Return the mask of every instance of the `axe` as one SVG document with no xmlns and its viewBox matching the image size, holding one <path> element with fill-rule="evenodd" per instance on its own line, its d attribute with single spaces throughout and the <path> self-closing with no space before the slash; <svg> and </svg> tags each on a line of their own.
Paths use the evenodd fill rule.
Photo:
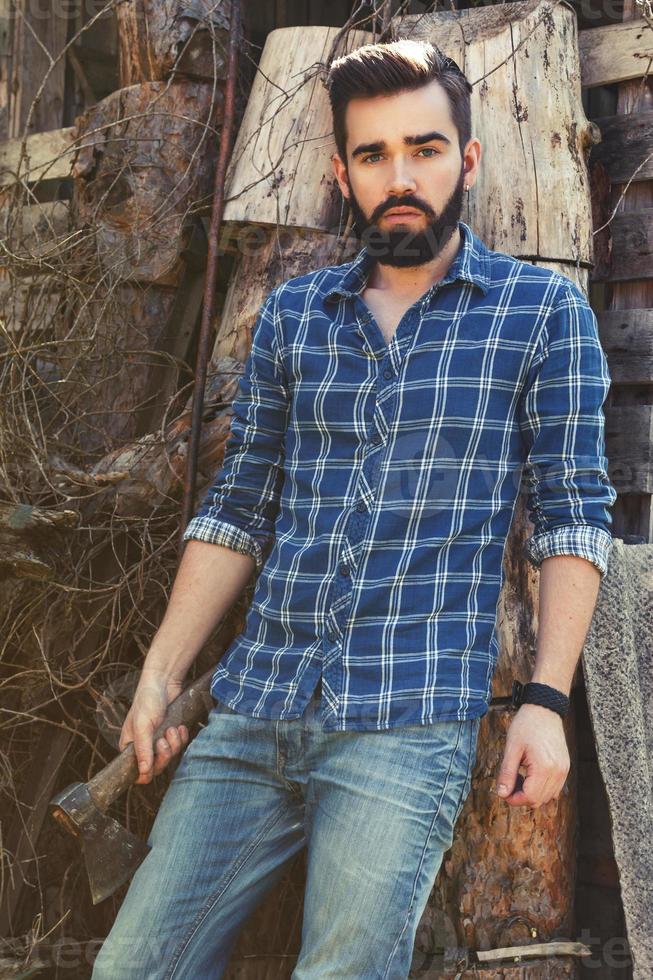
<svg viewBox="0 0 653 980">
<path fill-rule="evenodd" d="M 49 804 L 51 815 L 63 828 L 81 841 L 93 904 L 97 904 L 109 896 L 122 884 L 131 877 L 152 848 L 126 829 L 117 821 L 107 815 L 108 807 L 138 778 L 138 766 L 133 741 L 118 756 L 86 783 L 73 783 L 54 797 Z M 168 727 L 184 724 L 188 728 L 207 714 L 214 702 L 210 693 L 210 686 L 215 667 L 193 682 L 169 704 L 165 717 L 154 733 L 153 744 L 164 734 Z"/>
<path fill-rule="evenodd" d="M 107 815 L 108 807 L 138 778 L 138 768 L 133 741 L 121 753 L 87 783 L 73 783 L 54 797 L 49 804 L 52 817 L 68 832 L 81 840 L 93 904 L 100 903 L 131 877 L 152 847 L 127 830 L 117 821 Z M 209 712 L 214 702 L 210 693 L 210 685 L 214 672 L 214 667 L 193 682 L 170 704 L 163 720 L 153 735 L 153 744 L 164 734 L 168 727 L 184 724 L 189 728 Z M 509 707 L 512 697 L 492 698 L 490 707 Z"/>
</svg>

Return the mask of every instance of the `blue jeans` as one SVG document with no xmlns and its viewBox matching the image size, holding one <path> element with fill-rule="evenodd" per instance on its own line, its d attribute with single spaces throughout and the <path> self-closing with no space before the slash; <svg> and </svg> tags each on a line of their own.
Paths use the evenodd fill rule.
<svg viewBox="0 0 653 980">
<path fill-rule="evenodd" d="M 308 847 L 301 948 L 292 976 L 293 980 L 406 980 L 409 974 L 416 932 L 444 854 L 452 844 L 455 823 L 469 792 L 480 718 L 362 732 L 323 732 L 320 722 L 320 700 L 316 691 L 302 718 L 280 721 L 252 718 L 218 702 L 209 713 L 207 723 L 181 756 L 147 840 L 152 848 L 137 870 L 111 930 L 96 959 L 91 980 L 211 980 L 222 977 L 231 951 L 247 918 L 282 876 L 301 847 Z"/>
</svg>

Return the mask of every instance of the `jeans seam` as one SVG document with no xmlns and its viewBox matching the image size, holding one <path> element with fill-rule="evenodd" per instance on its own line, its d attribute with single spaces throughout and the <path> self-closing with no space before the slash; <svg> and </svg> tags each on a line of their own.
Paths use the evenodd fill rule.
<svg viewBox="0 0 653 980">
<path fill-rule="evenodd" d="M 414 906 L 416 886 L 424 861 L 427 849 L 433 833 L 434 828 L 442 807 L 442 803 L 450 778 L 456 753 L 460 744 L 463 721 L 459 726 L 457 743 L 450 757 L 450 763 L 439 801 L 426 837 L 416 872 L 414 878 L 409 906 L 403 927 L 393 946 L 388 957 L 381 980 L 386 980 L 393 959 L 405 932 Z"/>
<path fill-rule="evenodd" d="M 467 797 L 468 787 L 471 783 L 471 776 L 475 759 L 473 757 L 474 733 L 474 727 L 477 723 L 480 724 L 480 719 L 472 719 L 472 723 L 469 727 L 469 748 L 467 770 L 463 788 L 453 823 L 454 829 L 459 818 Z"/>
<path fill-rule="evenodd" d="M 273 814 L 250 845 L 234 863 L 232 870 L 217 892 L 213 894 L 196 914 L 187 932 L 182 938 L 172 955 L 170 966 L 164 975 L 164 980 L 172 980 L 179 964 L 182 956 L 207 914 L 224 893 L 237 874 L 274 825 L 278 821 L 285 811 L 285 804 L 281 804 Z"/>
</svg>

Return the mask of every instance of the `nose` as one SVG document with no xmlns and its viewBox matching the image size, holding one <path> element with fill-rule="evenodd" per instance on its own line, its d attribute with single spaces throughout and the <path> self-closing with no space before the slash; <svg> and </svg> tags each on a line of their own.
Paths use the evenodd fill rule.
<svg viewBox="0 0 653 980">
<path fill-rule="evenodd" d="M 398 161 L 394 164 L 393 169 L 385 189 L 387 198 L 392 196 L 399 197 L 408 193 L 414 193 L 416 189 L 416 183 L 404 161 Z"/>
</svg>

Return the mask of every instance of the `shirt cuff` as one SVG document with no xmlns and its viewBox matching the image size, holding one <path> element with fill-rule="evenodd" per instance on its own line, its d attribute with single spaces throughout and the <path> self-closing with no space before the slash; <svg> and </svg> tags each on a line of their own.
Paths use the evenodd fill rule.
<svg viewBox="0 0 653 980">
<path fill-rule="evenodd" d="M 194 517 L 187 526 L 183 535 L 183 541 L 193 539 L 224 546 L 239 553 L 250 555 L 256 561 L 256 574 L 260 574 L 263 564 L 263 556 L 262 549 L 258 541 L 246 531 L 230 523 L 205 517 Z"/>
<path fill-rule="evenodd" d="M 566 525 L 542 533 L 531 535 L 525 542 L 523 548 L 524 556 L 537 568 L 545 558 L 558 555 L 573 555 L 587 559 L 598 568 L 603 579 L 607 571 L 609 555 L 613 544 L 613 537 L 609 531 L 590 525 Z"/>
</svg>

